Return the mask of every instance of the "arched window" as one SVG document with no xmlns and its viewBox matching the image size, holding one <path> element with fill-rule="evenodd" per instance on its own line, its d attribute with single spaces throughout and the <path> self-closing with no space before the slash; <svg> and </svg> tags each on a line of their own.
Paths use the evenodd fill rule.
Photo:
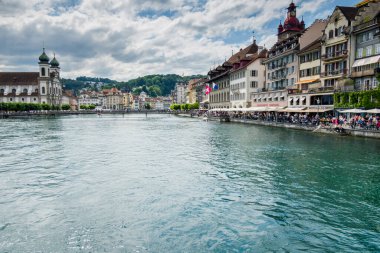
<svg viewBox="0 0 380 253">
<path fill-rule="evenodd" d="M 45 87 L 42 87 L 42 94 L 45 94 Z"/>
<path fill-rule="evenodd" d="M 0 89 L 0 93 L 4 94 L 2 93 L 4 93 L 4 89 Z"/>
<path fill-rule="evenodd" d="M 27 88 L 23 89 L 23 93 L 27 93 L 29 91 L 26 89 Z"/>
<path fill-rule="evenodd" d="M 45 74 L 45 68 L 42 68 L 41 71 L 41 75 L 44 76 L 45 76 L 46 72 Z"/>
<path fill-rule="evenodd" d="M 12 93 L 16 93 L 16 89 L 12 89 Z"/>
</svg>

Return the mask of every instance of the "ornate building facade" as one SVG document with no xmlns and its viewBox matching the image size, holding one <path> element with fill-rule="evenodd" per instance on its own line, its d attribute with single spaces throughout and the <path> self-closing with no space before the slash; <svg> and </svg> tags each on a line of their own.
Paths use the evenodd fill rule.
<svg viewBox="0 0 380 253">
<path fill-rule="evenodd" d="M 43 48 L 43 52 L 39 58 L 39 72 L 0 72 L 0 102 L 14 102 L 37 103 L 56 105 L 62 105 L 62 96 L 63 92 L 62 85 L 60 81 L 60 70 L 59 63 L 54 54 L 54 58 L 50 61 L 50 59 L 45 52 Z"/>
</svg>

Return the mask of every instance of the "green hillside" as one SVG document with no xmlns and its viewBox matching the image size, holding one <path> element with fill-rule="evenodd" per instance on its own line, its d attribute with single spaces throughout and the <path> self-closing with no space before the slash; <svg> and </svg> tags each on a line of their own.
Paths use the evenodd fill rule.
<svg viewBox="0 0 380 253">
<path fill-rule="evenodd" d="M 165 96 L 169 95 L 171 90 L 174 89 L 176 83 L 181 82 L 187 82 L 192 79 L 205 78 L 201 75 L 181 76 L 174 74 L 167 74 L 165 75 L 149 75 L 123 82 L 120 82 L 106 78 L 98 78 L 81 76 L 76 78 L 75 80 L 71 79 L 62 79 L 62 83 L 64 84 L 66 90 L 73 90 L 78 95 L 78 91 L 84 88 L 97 91 L 110 88 L 114 86 L 123 91 L 131 91 L 136 94 L 140 93 L 141 91 L 145 91 L 151 96 L 155 97 L 160 95 Z"/>
</svg>

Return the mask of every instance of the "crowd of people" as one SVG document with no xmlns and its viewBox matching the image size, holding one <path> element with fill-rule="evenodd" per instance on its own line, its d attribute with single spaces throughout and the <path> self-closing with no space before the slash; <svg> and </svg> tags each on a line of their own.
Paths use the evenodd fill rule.
<svg viewBox="0 0 380 253">
<path fill-rule="evenodd" d="M 321 125 L 322 127 L 339 128 L 347 128 L 365 130 L 380 130 L 380 116 L 373 114 L 368 114 L 364 116 L 359 114 L 355 115 L 351 115 L 343 114 L 336 116 L 330 113 L 324 113 L 322 117 L 319 113 L 303 113 L 259 112 L 225 112 L 209 112 L 209 116 L 216 117 L 220 117 L 228 115 L 231 119 L 254 120 L 258 120 L 262 121 L 283 123 L 304 125 L 305 126 L 313 126 L 313 127 Z"/>
</svg>

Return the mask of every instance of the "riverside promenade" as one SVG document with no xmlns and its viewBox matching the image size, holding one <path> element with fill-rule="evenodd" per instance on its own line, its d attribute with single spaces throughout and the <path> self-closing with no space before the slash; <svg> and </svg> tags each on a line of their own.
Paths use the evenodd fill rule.
<svg viewBox="0 0 380 253">
<path fill-rule="evenodd" d="M 326 134 L 338 135 L 343 136 L 353 136 L 371 138 L 380 139 L 380 130 L 373 129 L 369 130 L 363 129 L 352 129 L 347 126 L 340 127 L 333 125 L 320 125 L 299 123 L 277 122 L 273 121 L 261 120 L 257 119 L 257 120 L 246 118 L 237 118 L 229 117 L 228 120 L 225 117 L 213 116 L 208 115 L 207 120 L 210 121 L 217 121 L 229 123 L 249 124 L 270 127 L 277 127 L 291 129 L 295 130 L 310 131 L 315 133 Z M 190 117 L 194 118 L 205 119 L 206 118 L 189 113 L 179 113 L 178 116 L 183 117 Z"/>
</svg>

